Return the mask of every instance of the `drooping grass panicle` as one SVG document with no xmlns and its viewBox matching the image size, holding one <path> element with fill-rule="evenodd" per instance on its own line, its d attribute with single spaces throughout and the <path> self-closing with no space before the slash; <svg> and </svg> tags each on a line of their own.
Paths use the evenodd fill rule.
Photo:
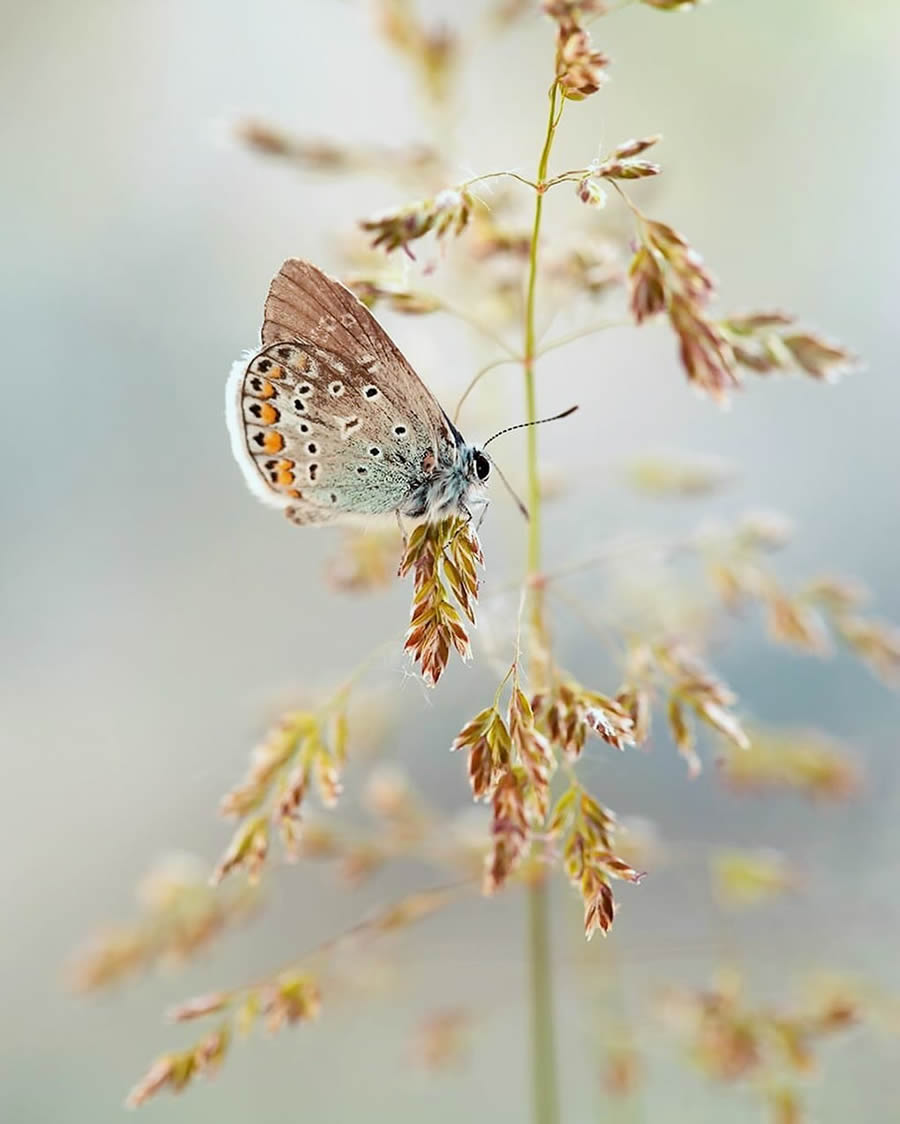
<svg viewBox="0 0 900 1124">
<path fill-rule="evenodd" d="M 363 230 L 373 235 L 373 247 L 382 247 L 388 252 L 401 248 L 412 258 L 410 244 L 431 232 L 439 239 L 447 235 L 458 237 L 468 225 L 474 204 L 473 197 L 465 187 L 445 189 L 434 196 L 400 207 L 388 210 L 362 221 L 360 225 Z"/>
<path fill-rule="evenodd" d="M 295 1024 L 315 1020 L 320 1013 L 322 1002 L 321 984 L 312 970 L 313 963 L 325 972 L 330 957 L 349 943 L 379 938 L 417 923 L 449 905 L 467 886 L 466 882 L 411 894 L 362 921 L 347 933 L 329 941 L 300 960 L 248 985 L 191 999 L 172 1009 L 170 1016 L 175 1022 L 192 1022 L 216 1016 L 220 1024 L 186 1049 L 165 1054 L 156 1060 L 129 1093 L 126 1103 L 129 1107 L 138 1107 L 164 1089 L 177 1093 L 182 1091 L 197 1077 L 214 1075 L 236 1038 L 245 1037 L 260 1023 L 269 1034 Z"/>
<path fill-rule="evenodd" d="M 447 100 L 458 69 L 460 46 L 457 35 L 445 24 L 430 26 L 425 23 L 415 4 L 407 0 L 375 0 L 376 28 L 387 43 L 412 69 L 427 97 L 438 104 Z"/>
<path fill-rule="evenodd" d="M 387 147 L 343 144 L 330 139 L 299 137 L 276 125 L 257 118 L 244 118 L 233 125 L 233 135 L 238 142 L 257 155 L 284 161 L 304 171 L 327 176 L 375 173 L 405 181 L 435 176 L 441 173 L 441 158 L 435 150 L 427 146 L 413 145 L 404 149 Z"/>
<path fill-rule="evenodd" d="M 616 907 L 611 880 L 618 879 L 638 883 L 642 875 L 614 853 L 616 818 L 584 790 L 577 782 L 573 782 L 558 800 L 548 819 L 547 833 L 561 847 L 564 870 L 574 888 L 580 893 L 584 906 L 584 927 L 586 939 L 590 939 L 597 930 L 607 934 L 613 923 Z"/>
<path fill-rule="evenodd" d="M 292 711 L 283 716 L 253 751 L 250 768 L 244 780 L 222 798 L 221 814 L 241 821 L 211 878 L 215 884 L 237 868 L 244 869 L 252 880 L 257 879 L 267 859 L 273 829 L 278 833 L 287 858 L 294 859 L 299 855 L 301 809 L 311 788 L 315 789 L 324 807 L 333 807 L 341 791 L 340 775 L 346 759 L 348 734 L 347 691 L 343 689 L 317 710 Z"/>
<path fill-rule="evenodd" d="M 669 988 L 660 999 L 660 1013 L 671 1031 L 683 1041 L 690 1059 L 710 1081 L 726 1084 L 744 1084 L 762 1098 L 778 1124 L 803 1121 L 803 1086 L 817 1070 L 817 1052 L 824 1041 L 852 1026 L 854 1019 L 830 1018 L 827 1012 L 800 1005 L 753 1005 L 745 998 L 741 978 L 733 971 L 722 972 L 709 989 Z"/>
<path fill-rule="evenodd" d="M 863 786 L 859 764 L 845 747 L 833 739 L 813 730 L 795 729 L 777 730 L 755 726 L 751 728 L 749 749 L 739 751 L 731 741 L 723 740 L 719 750 L 717 775 L 727 787 L 738 793 L 794 792 L 822 802 L 842 802 L 857 796 Z"/>
<path fill-rule="evenodd" d="M 740 388 L 742 369 L 763 375 L 776 370 L 800 370 L 826 382 L 857 368 L 858 360 L 846 348 L 815 333 L 796 331 L 794 317 L 782 312 L 752 314 L 715 320 L 708 309 L 717 289 L 713 278 L 691 244 L 668 224 L 648 219 L 629 201 L 636 216 L 640 243 L 629 268 L 630 303 L 634 320 L 639 324 L 665 311 L 678 338 L 681 361 L 691 383 L 717 401 L 725 401 L 730 391 Z"/>
<path fill-rule="evenodd" d="M 199 860 L 178 854 L 161 862 L 142 880 L 138 890 L 140 913 L 134 921 L 102 927 L 70 962 L 68 974 L 70 982 L 77 991 L 93 991 L 116 985 L 125 979 L 157 967 L 185 963 L 201 954 L 228 929 L 242 923 L 256 911 L 260 903 L 260 891 L 245 880 L 238 879 L 220 892 L 210 886 L 208 867 Z"/>
</svg>

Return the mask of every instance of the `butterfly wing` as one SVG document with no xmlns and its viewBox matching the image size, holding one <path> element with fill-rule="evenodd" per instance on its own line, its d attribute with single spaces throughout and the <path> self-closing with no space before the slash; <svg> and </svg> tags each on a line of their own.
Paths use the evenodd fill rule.
<svg viewBox="0 0 900 1124">
<path fill-rule="evenodd" d="M 261 350 L 248 361 L 235 365 L 229 383 L 227 411 L 233 449 L 251 489 L 264 501 L 285 508 L 296 522 L 320 524 L 350 515 L 377 515 L 397 510 L 420 483 L 429 451 L 439 463 L 452 463 L 457 454 L 456 436 L 440 406 L 366 307 L 344 286 L 307 262 L 289 259 L 272 282 L 265 307 Z"/>
</svg>

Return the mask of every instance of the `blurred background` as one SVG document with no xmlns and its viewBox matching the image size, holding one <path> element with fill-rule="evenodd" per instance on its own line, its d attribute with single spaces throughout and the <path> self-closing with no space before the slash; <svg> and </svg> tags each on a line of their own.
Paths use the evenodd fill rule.
<svg viewBox="0 0 900 1124">
<path fill-rule="evenodd" d="M 231 459 L 221 411 L 228 365 L 256 341 L 266 285 L 287 255 L 342 269 L 334 232 L 409 195 L 404 186 L 365 176 L 308 175 L 251 154 L 229 137 L 229 122 L 250 115 L 313 139 L 399 147 L 440 137 L 456 180 L 508 167 L 531 175 L 539 149 L 553 49 L 552 26 L 536 14 L 475 45 L 459 77 L 452 112 L 434 124 L 413 73 L 375 34 L 371 6 L 352 0 L 155 0 L 5 3 L 0 67 L 4 240 L 0 277 L 7 427 L 3 444 L 2 760 L 0 1117 L 11 1122 L 118 1121 L 124 1092 L 155 1054 L 183 1040 L 160 1016 L 172 1001 L 257 975 L 349 926 L 372 907 L 436 880 L 433 871 L 405 862 L 350 892 L 326 866 L 283 869 L 269 888 L 269 912 L 182 974 L 153 976 L 102 997 L 73 998 L 62 983 L 67 957 L 101 921 L 131 916 L 135 883 L 160 854 L 182 849 L 214 861 L 229 836 L 214 809 L 244 768 L 250 745 L 289 695 L 332 685 L 405 622 L 410 590 L 403 584 L 365 600 L 327 591 L 321 575 L 339 532 L 301 532 L 251 499 Z M 866 373 L 825 388 L 802 376 L 752 381 L 726 413 L 689 391 L 665 327 L 603 333 L 547 356 L 538 373 L 542 411 L 582 404 L 576 417 L 541 432 L 542 453 L 566 487 L 546 516 L 548 566 L 578 559 L 621 532 L 676 533 L 759 506 L 776 506 L 797 523 L 797 539 L 778 563 L 786 580 L 824 570 L 856 574 L 872 587 L 877 615 L 900 619 L 896 311 L 900 10 L 896 4 L 718 0 L 689 15 L 633 7 L 595 25 L 596 42 L 615 59 L 609 88 L 565 114 L 553 167 L 581 166 L 604 144 L 661 131 L 665 182 L 634 190 L 650 212 L 684 230 L 721 277 L 724 308 L 786 306 L 865 356 Z M 750 1097 L 712 1090 L 647 1021 L 646 1000 L 663 983 L 703 984 L 727 950 L 762 998 L 784 997 L 811 967 L 851 971 L 900 996 L 897 700 L 852 658 L 804 659 L 770 646 L 753 615 L 714 656 L 748 713 L 773 724 L 814 725 L 849 744 L 867 779 L 855 801 L 822 807 L 796 796 L 734 797 L 709 768 L 694 782 L 663 737 L 650 754 L 593 752 L 583 769 L 591 790 L 618 813 L 649 818 L 672 855 L 640 888 L 622 887 L 614 935 L 583 945 L 579 902 L 561 882 L 553 895 L 565 1120 L 752 1121 L 760 1111 Z M 467 900 L 384 947 L 389 982 L 375 994 L 327 1003 L 322 1021 L 237 1047 L 216 1081 L 146 1107 L 147 1119 L 227 1123 L 240 1120 L 457 1120 L 463 1112 L 510 1123 L 526 1117 L 523 901 L 516 889 L 494 901 Z M 468 805 L 463 762 L 445 751 L 464 718 L 482 707 L 494 672 L 454 666 L 434 693 L 405 674 L 398 643 L 382 661 L 391 712 L 389 751 L 434 804 L 450 812 Z M 831 1051 L 809 1097 L 818 1121 L 886 1121 L 898 1102 L 897 1041 L 861 1031 Z M 805 876 L 798 892 L 757 912 L 723 922 L 710 896 L 706 849 L 721 845 L 781 847 Z M 391 334 L 447 405 L 493 351 L 449 318 L 384 315 Z M 664 504 L 634 495 L 622 477 L 628 457 L 663 448 L 727 457 L 738 466 L 735 486 L 708 500 Z M 472 1016 L 467 1064 L 435 1075 L 410 1062 L 416 1024 L 449 1003 Z M 484 530 L 487 596 L 518 576 L 525 530 L 498 488 Z M 639 1100 L 611 1105 L 600 1083 L 605 1033 L 625 1022 L 648 1060 Z M 470 440 L 522 418 L 515 374 L 499 375 L 462 417 Z M 567 662 L 598 687 L 615 677 L 606 647 L 562 611 L 555 629 Z M 432 2 L 423 14 L 472 33 L 485 8 L 474 0 Z M 578 206 L 566 188 L 548 210 L 548 239 Z M 500 462 L 515 477 L 521 448 L 510 438 Z M 543 303 L 549 336 L 571 323 Z M 274 624 L 259 641 L 260 606 Z"/>
</svg>

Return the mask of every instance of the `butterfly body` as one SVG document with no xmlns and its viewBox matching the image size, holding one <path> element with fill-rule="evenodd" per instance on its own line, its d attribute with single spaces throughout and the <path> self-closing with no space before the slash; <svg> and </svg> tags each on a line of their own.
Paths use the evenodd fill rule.
<svg viewBox="0 0 900 1124">
<path fill-rule="evenodd" d="M 252 491 L 266 503 L 282 508 L 295 523 L 314 524 L 394 514 L 414 520 L 434 520 L 465 512 L 489 474 L 490 462 L 483 452 L 468 444 L 366 307 L 345 287 L 307 262 L 288 260 L 272 283 L 266 305 L 260 350 L 235 364 L 227 388 L 226 416 L 234 454 Z"/>
</svg>

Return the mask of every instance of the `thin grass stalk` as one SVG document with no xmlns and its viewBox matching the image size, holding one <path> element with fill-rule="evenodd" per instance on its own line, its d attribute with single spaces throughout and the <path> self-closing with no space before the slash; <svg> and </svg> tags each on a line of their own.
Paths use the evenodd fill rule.
<svg viewBox="0 0 900 1124">
<path fill-rule="evenodd" d="M 532 1117 L 535 1124 L 558 1124 L 560 1117 L 552 975 L 550 956 L 550 937 L 547 882 L 542 879 L 531 884 L 528 893 L 528 917 L 531 1017 L 532 1080 Z"/>
<path fill-rule="evenodd" d="M 546 882 L 538 878 L 528 889 L 528 944 L 532 1070 L 532 1117 L 535 1124 L 557 1124 L 560 1119 L 556 1044 L 554 1026 L 553 983 L 550 958 L 550 938 Z M 550 91 L 547 128 L 538 168 L 534 218 L 530 249 L 525 317 L 523 366 L 527 421 L 534 422 L 537 417 L 535 383 L 536 340 L 535 313 L 539 239 L 542 221 L 544 184 L 554 137 L 561 113 L 558 85 L 555 79 Z M 527 574 L 531 584 L 531 614 L 530 645 L 532 652 L 532 678 L 544 669 L 546 645 L 543 592 L 537 579 L 541 564 L 541 501 L 539 477 L 537 426 L 531 425 L 526 431 L 529 522 L 527 554 Z M 534 689 L 542 690 L 545 684 L 533 682 Z"/>
</svg>

